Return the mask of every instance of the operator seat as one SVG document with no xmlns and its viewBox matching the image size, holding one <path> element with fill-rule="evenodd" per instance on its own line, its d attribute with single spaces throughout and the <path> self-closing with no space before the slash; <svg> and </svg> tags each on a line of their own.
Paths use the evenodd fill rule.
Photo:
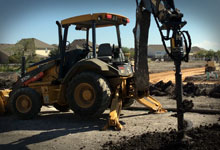
<svg viewBox="0 0 220 150">
<path fill-rule="evenodd" d="M 65 53 L 65 57 L 64 70 L 64 74 L 67 73 L 72 66 L 79 61 L 83 59 L 87 56 L 88 53 L 82 49 L 73 49 L 75 50 L 70 50 L 66 52 Z"/>
<path fill-rule="evenodd" d="M 97 55 L 98 55 L 98 58 L 106 62 L 111 62 L 112 58 L 112 48 L 110 44 L 111 43 L 102 43 L 104 44 L 100 44 Z"/>
</svg>

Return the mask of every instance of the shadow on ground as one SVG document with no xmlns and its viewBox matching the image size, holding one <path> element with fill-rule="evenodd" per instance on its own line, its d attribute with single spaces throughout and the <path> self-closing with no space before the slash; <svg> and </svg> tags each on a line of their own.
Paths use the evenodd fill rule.
<svg viewBox="0 0 220 150">
<path fill-rule="evenodd" d="M 107 114 L 103 114 L 100 118 L 96 119 L 81 119 L 77 116 L 72 113 L 61 113 L 57 111 L 43 111 L 39 116 L 32 120 L 21 120 L 17 119 L 13 116 L 4 116 L 0 118 L 0 133 L 4 133 L 14 131 L 18 131 L 22 132 L 22 130 L 25 131 L 40 131 L 40 133 L 34 134 L 28 137 L 19 139 L 19 140 L 6 144 L 0 144 L 0 149 L 28 149 L 26 145 L 38 143 L 54 139 L 65 135 L 78 133 L 91 131 L 94 130 L 100 130 L 105 124 L 108 116 Z M 3 136 L 5 135 L 0 135 Z"/>
</svg>

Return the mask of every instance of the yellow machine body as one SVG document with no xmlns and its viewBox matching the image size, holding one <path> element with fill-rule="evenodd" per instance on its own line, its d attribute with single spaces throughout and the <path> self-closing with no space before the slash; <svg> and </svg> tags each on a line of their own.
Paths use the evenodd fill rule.
<svg viewBox="0 0 220 150">
<path fill-rule="evenodd" d="M 62 20 L 61 23 L 63 25 L 72 25 L 70 24 L 76 25 L 76 28 L 81 29 L 92 26 L 91 25 L 91 21 L 98 21 L 102 20 L 101 22 L 97 22 L 96 26 L 97 28 L 102 27 L 104 27 L 113 26 L 116 19 L 118 21 L 116 22 L 118 25 L 123 24 L 125 24 L 125 22 L 129 22 L 129 19 L 126 17 L 121 15 L 109 13 L 95 13 L 93 14 L 89 14 L 73 17 Z M 105 20 L 109 18 L 107 17 L 114 17 L 113 21 Z"/>
<path fill-rule="evenodd" d="M 89 109 L 93 106 L 98 106 L 102 112 L 108 107 L 109 103 L 103 103 L 107 101 L 102 101 L 102 104 L 98 104 L 101 100 L 93 98 L 100 96 L 96 93 L 102 94 L 101 92 L 105 93 L 104 97 L 106 96 L 111 104 L 108 123 L 104 128 L 104 130 L 111 126 L 115 127 L 120 131 L 123 127 L 119 121 L 120 113 L 124 102 L 128 102 L 128 100 L 135 99 L 141 104 L 149 108 L 156 113 L 163 113 L 167 111 L 162 108 L 162 104 L 158 101 L 146 94 L 147 99 L 138 97 L 134 81 L 134 75 L 132 70 L 132 66 L 128 63 L 121 64 L 116 67 L 100 58 L 82 58 L 71 64 L 70 68 L 67 67 L 65 71 L 59 73 L 60 70 L 63 71 L 64 64 L 62 60 L 67 64 L 69 57 L 64 57 L 64 59 L 59 58 L 51 59 L 37 63 L 26 69 L 26 73 L 17 81 L 18 85 L 13 88 L 12 96 L 12 110 L 17 109 L 21 118 L 28 119 L 32 117 L 26 116 L 27 112 L 31 110 L 34 117 L 39 112 L 42 105 L 52 105 L 56 108 L 56 104 L 63 108 L 67 105 L 68 109 L 70 105 L 74 107 L 71 103 L 71 96 L 75 99 L 74 101 L 81 110 L 85 111 Z M 77 30 L 82 30 L 91 28 L 94 21 L 96 21 L 96 27 L 118 26 L 122 24 L 125 25 L 129 22 L 128 18 L 120 15 L 107 13 L 97 13 L 95 14 L 90 14 L 69 18 L 61 21 L 62 26 L 75 25 Z M 4 113 L 7 105 L 11 90 L 5 90 L 0 92 L 0 113 Z M 82 74 L 81 82 L 74 86 L 74 91 L 72 91 L 71 86 L 78 81 L 71 83 L 76 76 Z M 95 76 L 94 78 L 99 85 L 93 83 L 84 78 L 86 72 L 90 72 L 90 77 Z M 37 105 L 37 106 L 32 105 L 32 100 Z M 36 111 L 31 108 L 35 107 Z M 120 31 L 118 27 L 116 31 Z M 96 102 L 97 105 L 92 105 Z M 102 88 L 102 90 L 98 89 Z"/>
<path fill-rule="evenodd" d="M 8 101 L 9 97 L 9 93 L 12 91 L 7 89 L 5 90 L 0 90 L 0 115 L 4 114 L 4 113 L 8 110 L 6 109 L 10 107 L 7 105 L 9 105 Z"/>
<path fill-rule="evenodd" d="M 57 103 L 61 105 L 66 105 L 67 103 L 65 99 L 64 92 L 64 85 L 60 84 L 56 85 L 52 84 L 52 82 L 53 80 L 58 78 L 59 68 L 59 66 L 55 65 L 48 69 L 49 70 L 44 71 L 44 74 L 41 80 L 42 81 L 36 81 L 32 83 L 28 84 L 28 88 L 29 87 L 35 90 L 42 95 L 43 101 L 43 103 L 47 105 L 50 104 Z M 27 71 L 32 71 L 32 70 L 37 68 L 37 66 L 33 66 L 35 67 L 28 68 Z"/>
</svg>

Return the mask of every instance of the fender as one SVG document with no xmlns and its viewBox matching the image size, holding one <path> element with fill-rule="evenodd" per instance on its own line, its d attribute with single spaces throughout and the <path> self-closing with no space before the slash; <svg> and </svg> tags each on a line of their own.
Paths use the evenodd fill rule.
<svg viewBox="0 0 220 150">
<path fill-rule="evenodd" d="M 77 74 L 78 74 L 84 71 L 88 71 L 95 72 L 101 74 L 105 77 L 115 77 L 120 76 L 119 73 L 119 71 L 110 65 L 98 59 L 94 58 L 92 59 L 85 59 L 78 62 L 73 66 L 72 67 L 65 76 L 62 83 L 65 83 L 69 81 L 73 77 Z"/>
</svg>

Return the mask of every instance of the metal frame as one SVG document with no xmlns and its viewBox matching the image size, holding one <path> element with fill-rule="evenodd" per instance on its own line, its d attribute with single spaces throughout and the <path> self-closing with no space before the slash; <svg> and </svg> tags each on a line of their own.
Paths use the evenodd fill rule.
<svg viewBox="0 0 220 150">
<path fill-rule="evenodd" d="M 119 25 L 116 25 L 116 30 L 118 42 L 118 46 L 120 49 L 122 45 L 121 44 L 120 30 Z"/>
<path fill-rule="evenodd" d="M 56 23 L 58 27 L 59 44 L 60 56 L 60 60 L 59 75 L 59 79 L 63 78 L 64 77 L 63 72 L 64 63 L 65 55 L 66 43 L 68 34 L 68 30 L 70 25 L 68 25 L 62 26 L 60 22 L 58 21 L 56 21 Z M 92 22 L 92 36 L 93 52 L 93 58 L 97 58 L 96 47 L 96 22 L 94 19 Z M 116 29 L 117 38 L 118 42 L 118 46 L 120 49 L 122 45 L 121 43 L 120 30 L 119 25 L 115 25 Z M 91 28 L 87 28 L 86 33 L 86 49 L 89 49 L 89 29 Z M 64 32 L 62 35 L 62 28 L 64 28 Z"/>
<path fill-rule="evenodd" d="M 61 23 L 58 21 L 56 21 L 57 27 L 58 25 L 58 31 L 59 43 L 60 57 L 61 55 L 60 59 L 61 57 L 60 61 L 59 74 L 59 79 L 62 78 L 63 78 L 63 70 L 65 54 L 66 44 L 68 33 L 69 25 L 65 25 L 63 28 L 64 28 L 64 35 L 62 35 L 62 27 Z"/>
<path fill-rule="evenodd" d="M 93 47 L 93 58 L 96 58 L 97 57 L 96 52 L 96 21 L 92 21 L 92 33 Z"/>
<path fill-rule="evenodd" d="M 89 49 L 89 28 L 87 28 L 86 33 L 86 49 Z"/>
</svg>

